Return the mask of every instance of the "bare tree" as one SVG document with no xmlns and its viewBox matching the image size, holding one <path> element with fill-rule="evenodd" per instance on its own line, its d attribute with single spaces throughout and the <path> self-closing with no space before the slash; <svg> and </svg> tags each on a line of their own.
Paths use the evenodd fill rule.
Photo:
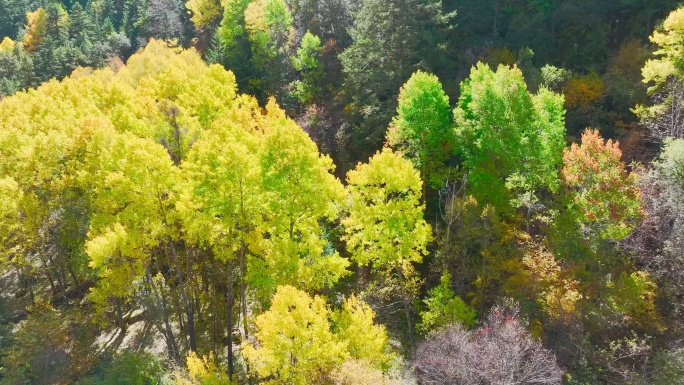
<svg viewBox="0 0 684 385">
<path fill-rule="evenodd" d="M 179 0 L 147 0 L 146 5 L 145 16 L 136 22 L 142 26 L 143 32 L 138 38 L 138 44 L 144 47 L 151 36 L 160 39 L 182 41 L 184 30 L 183 21 L 180 16 L 185 9 L 184 3 Z"/>
<path fill-rule="evenodd" d="M 684 187 L 673 178 L 668 176 L 666 170 L 657 165 L 650 170 L 640 172 L 639 186 L 642 193 L 642 200 L 643 208 L 646 213 L 642 221 L 632 234 L 623 241 L 623 247 L 635 252 L 641 265 L 657 280 L 659 286 L 668 299 L 668 306 L 663 309 L 670 317 L 680 321 L 684 321 Z"/>
<path fill-rule="evenodd" d="M 642 122 L 649 131 L 650 136 L 655 140 L 659 142 L 666 138 L 684 138 L 684 82 L 673 78 L 668 80 L 664 90 L 653 95 L 651 99 L 654 104 L 663 106 L 656 113 L 642 119 Z"/>
<path fill-rule="evenodd" d="M 419 382 L 424 385 L 549 385 L 561 383 L 563 371 L 559 367 L 553 354 L 530 336 L 520 318 L 518 305 L 510 302 L 493 307 L 483 326 L 475 331 L 469 331 L 457 324 L 433 335 L 418 348 L 414 362 L 414 369 Z"/>
</svg>

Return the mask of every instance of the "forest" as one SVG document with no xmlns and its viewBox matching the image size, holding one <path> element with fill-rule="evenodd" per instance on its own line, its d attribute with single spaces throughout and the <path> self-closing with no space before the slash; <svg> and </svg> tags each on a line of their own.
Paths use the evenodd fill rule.
<svg viewBox="0 0 684 385">
<path fill-rule="evenodd" d="M 684 3 L 671 0 L 186 0 L 0 0 L 0 385 L 657 385 L 684 384 Z"/>
</svg>

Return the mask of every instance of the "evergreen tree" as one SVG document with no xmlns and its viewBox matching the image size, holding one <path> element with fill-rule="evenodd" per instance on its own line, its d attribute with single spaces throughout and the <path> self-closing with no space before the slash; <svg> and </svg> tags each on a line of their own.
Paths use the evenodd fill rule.
<svg viewBox="0 0 684 385">
<path fill-rule="evenodd" d="M 27 12 L 31 11 L 32 1 L 28 0 L 0 0 L 0 38 L 3 37 L 17 38 L 18 31 L 25 25 L 27 19 L 25 19 Z"/>
<path fill-rule="evenodd" d="M 220 62 L 228 69 L 234 72 L 237 80 L 238 85 L 241 90 L 248 90 L 249 82 L 253 75 L 253 71 L 250 65 L 251 61 L 251 51 L 246 28 L 245 27 L 245 12 L 250 0 L 227 0 L 223 3 L 224 13 L 221 22 L 217 31 L 221 44 L 220 50 L 225 50 L 225 57 Z M 220 52 L 217 44 L 212 44 L 216 53 Z"/>
<path fill-rule="evenodd" d="M 418 69 L 434 71 L 434 67 L 444 52 L 444 35 L 454 14 L 444 14 L 441 0 L 371 0 L 362 2 L 360 9 L 353 14 L 353 26 L 350 31 L 352 43 L 340 56 L 345 77 L 344 84 L 345 91 L 350 98 L 350 106 L 355 115 L 353 141 L 351 150 L 361 160 L 378 149 L 396 106 L 396 97 L 402 84 Z"/>
</svg>

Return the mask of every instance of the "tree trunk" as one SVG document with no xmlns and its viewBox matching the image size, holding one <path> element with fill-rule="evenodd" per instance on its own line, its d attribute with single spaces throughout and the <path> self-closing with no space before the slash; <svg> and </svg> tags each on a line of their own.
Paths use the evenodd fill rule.
<svg viewBox="0 0 684 385">
<path fill-rule="evenodd" d="M 443 270 L 448 270 L 448 263 L 447 263 L 449 255 L 450 237 L 451 229 L 452 225 L 451 223 L 447 223 L 446 228 L 445 243 L 444 247 L 443 264 Z"/>
<path fill-rule="evenodd" d="M 410 347 L 412 353 L 415 348 L 415 332 L 411 312 L 412 311 L 411 306 L 411 302 L 409 298 L 405 296 L 404 301 L 404 309 L 407 321 L 408 330 Z"/>
<path fill-rule="evenodd" d="M 50 270 L 47 265 L 43 261 L 44 265 L 44 271 L 49 283 L 53 294 L 57 292 L 57 290 L 55 286 L 54 280 L 51 273 L 50 274 Z"/>
<path fill-rule="evenodd" d="M 212 349 L 216 355 L 217 351 L 217 343 L 219 339 L 218 324 L 218 307 L 217 302 L 218 282 L 217 278 L 219 270 L 215 259 L 212 259 L 212 271 L 211 275 L 212 281 L 211 309 L 212 323 Z"/>
<path fill-rule="evenodd" d="M 409 293 L 406 292 L 405 288 L 406 282 L 401 265 L 399 267 L 399 273 L 403 292 L 402 295 L 402 300 L 407 323 L 409 339 L 410 347 L 412 353 L 414 352 L 415 346 L 415 333 L 412 316 L 411 299 Z"/>
<path fill-rule="evenodd" d="M 17 272 L 19 279 L 23 284 L 26 291 L 30 294 L 31 304 L 35 304 L 35 295 L 33 289 L 33 285 L 32 285 L 30 276 L 28 274 L 24 274 L 21 269 L 17 266 L 13 265 L 15 268 Z"/>
<path fill-rule="evenodd" d="M 175 247 L 173 240 L 169 239 L 169 243 L 177 274 L 183 307 L 184 308 L 187 320 L 187 327 L 188 331 L 190 348 L 192 351 L 196 351 L 196 343 L 195 332 L 194 315 L 189 301 L 186 292 L 183 278 L 182 269 Z"/>
<path fill-rule="evenodd" d="M 241 224 L 242 229 L 241 233 L 240 266 L 240 301 L 242 321 L 242 334 L 241 338 L 242 342 L 248 342 L 247 317 L 246 292 L 246 284 L 245 280 L 246 276 L 246 246 L 244 238 L 244 233 L 246 230 L 244 192 L 242 180 L 240 178 L 240 211 L 242 223 Z M 252 381 L 250 373 L 250 368 L 249 364 L 245 362 L 245 368 L 248 385 L 252 385 Z M 291 224 L 291 234 L 293 227 Z"/>
<path fill-rule="evenodd" d="M 172 309 L 175 310 L 178 320 L 179 329 L 182 331 L 186 330 L 186 325 L 184 308 L 181 302 L 180 296 L 170 292 L 171 296 L 170 301 L 171 299 L 173 305 Z M 174 264 L 170 255 L 167 249 L 163 249 L 163 253 L 166 258 L 167 267 L 170 271 L 175 269 Z M 157 271 L 162 272 L 163 270 L 160 261 L 161 258 L 157 258 Z M 170 282 L 171 278 L 164 277 L 166 282 Z M 169 289 L 171 289 L 171 285 L 172 284 L 168 283 Z"/>
<path fill-rule="evenodd" d="M 76 288 L 78 288 L 80 287 L 80 283 L 75 272 L 73 268 L 69 263 L 68 266 L 68 270 L 71 276 Z"/>
<path fill-rule="evenodd" d="M 233 309 L 233 283 L 232 260 L 227 262 L 226 302 L 227 312 L 227 320 L 226 324 L 227 332 L 227 347 L 228 369 L 228 374 L 229 380 L 233 380 L 234 368 L 233 345 L 232 337 L 233 325 L 233 315 L 232 317 Z"/>
<path fill-rule="evenodd" d="M 241 241 L 240 262 L 240 296 L 242 320 L 242 334 L 241 338 L 243 342 L 247 342 L 249 337 L 247 327 L 247 316 L 246 293 L 246 284 L 245 280 L 246 274 L 246 265 L 245 261 L 246 255 L 246 246 L 243 238 Z M 247 376 L 248 385 L 252 385 L 252 380 L 250 374 L 250 368 L 248 363 L 245 363 L 245 367 Z"/>
<path fill-rule="evenodd" d="M 531 189 L 528 193 L 528 204 L 526 216 L 526 231 L 529 235 L 530 231 L 530 222 L 532 207 L 532 193 Z"/>
<path fill-rule="evenodd" d="M 125 332 L 126 328 L 125 322 L 124 322 L 122 309 L 121 300 L 120 298 L 116 298 L 115 303 L 116 312 L 117 318 L 117 322 L 122 332 Z"/>
<path fill-rule="evenodd" d="M 152 277 L 149 264 L 146 267 L 146 276 L 160 309 L 165 327 L 165 330 L 167 345 L 171 359 L 180 364 L 180 353 L 172 331 L 167 311 L 167 306 L 165 298 L 157 289 Z"/>
</svg>

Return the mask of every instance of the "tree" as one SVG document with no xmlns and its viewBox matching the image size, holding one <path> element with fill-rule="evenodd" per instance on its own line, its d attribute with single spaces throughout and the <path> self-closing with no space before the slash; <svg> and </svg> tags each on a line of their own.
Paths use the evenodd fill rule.
<svg viewBox="0 0 684 385">
<path fill-rule="evenodd" d="M 426 384 L 444 385 L 477 384 L 561 384 L 563 371 L 558 367 L 554 354 L 546 349 L 527 332 L 519 315 L 519 309 L 516 305 L 497 305 L 490 312 L 485 323 L 479 330 L 470 332 L 457 325 L 446 329 L 433 335 L 420 345 L 415 356 L 414 370 L 420 382 Z"/>
<path fill-rule="evenodd" d="M 95 26 L 90 16 L 83 8 L 80 3 L 75 3 L 69 14 L 69 32 L 70 38 L 74 40 L 77 45 L 82 45 L 84 42 L 92 39 L 95 32 Z"/>
<path fill-rule="evenodd" d="M 342 308 L 332 314 L 332 320 L 336 335 L 342 340 L 347 342 L 346 349 L 352 359 L 356 360 L 376 369 L 386 369 L 390 357 L 387 353 L 388 347 L 388 338 L 384 326 L 375 324 L 374 319 L 375 314 L 371 308 L 365 303 L 355 296 L 344 299 Z"/>
<path fill-rule="evenodd" d="M 428 297 L 423 301 L 427 307 L 426 311 L 419 313 L 422 321 L 419 327 L 423 332 L 428 333 L 437 331 L 455 324 L 459 324 L 466 328 L 474 326 L 476 322 L 476 311 L 470 307 L 459 297 L 455 295 L 451 288 L 451 276 L 448 272 L 444 272 L 441 277 L 440 281 L 440 285 L 432 289 L 428 293 Z"/>
<path fill-rule="evenodd" d="M 363 159 L 377 150 L 381 143 L 387 126 L 396 108 L 396 96 L 401 85 L 418 69 L 432 71 L 443 53 L 442 45 L 444 34 L 454 14 L 445 14 L 442 10 L 442 2 L 438 0 L 423 1 L 411 0 L 390 1 L 386 0 L 363 1 L 357 11 L 353 13 L 353 26 L 350 30 L 352 43 L 340 56 L 343 68 L 345 93 L 350 96 L 349 105 L 352 112 L 358 115 L 355 125 L 353 150 L 358 159 Z"/>
<path fill-rule="evenodd" d="M 253 75 L 253 71 L 250 67 L 250 46 L 245 25 L 245 12 L 251 0 L 226 0 L 222 2 L 224 12 L 217 33 L 219 37 L 221 47 L 225 52 L 225 57 L 220 61 L 216 61 L 235 73 L 236 79 L 240 89 L 248 89 L 249 81 Z M 214 47 L 218 48 L 219 44 Z"/>
<path fill-rule="evenodd" d="M 313 297 L 290 286 L 280 286 L 273 298 L 271 308 L 256 318 L 258 347 L 246 342 L 242 346 L 243 354 L 259 375 L 270 384 L 288 384 L 301 385 L 323 383 L 329 383 L 334 371 L 340 368 L 349 356 L 369 365 L 385 362 L 378 355 L 385 347 L 387 339 L 383 328 L 372 324 L 372 313 L 367 306 L 355 299 L 347 300 L 341 313 L 334 317 L 339 331 L 334 333 L 330 321 L 332 315 L 323 298 L 317 296 Z"/>
<path fill-rule="evenodd" d="M 401 297 L 404 307 L 410 339 L 413 345 L 412 301 L 416 297 L 419 286 L 419 280 L 413 267 L 413 263 L 420 263 L 427 252 L 426 247 L 432 238 L 431 229 L 423 219 L 424 207 L 420 204 L 422 185 L 419 175 L 410 162 L 386 148 L 370 159 L 369 164 L 361 164 L 347 174 L 349 201 L 349 215 L 341 221 L 346 232 L 343 237 L 354 261 L 363 266 L 370 265 L 391 275 L 396 273 Z"/>
<path fill-rule="evenodd" d="M 682 108 L 682 99 L 681 80 L 684 75 L 684 63 L 681 58 L 684 51 L 684 46 L 681 42 L 684 35 L 684 8 L 679 8 L 669 14 L 663 23 L 662 29 L 654 32 L 650 40 L 659 47 L 654 53 L 656 58 L 648 60 L 642 70 L 643 82 L 649 85 L 648 92 L 652 97 L 654 104 L 650 106 L 639 105 L 635 110 L 637 114 L 650 130 L 651 135 L 659 139 L 669 137 L 680 138 L 684 136 L 684 123 L 681 112 Z"/>
<path fill-rule="evenodd" d="M 96 171 L 92 174 L 94 194 L 93 201 L 94 208 L 86 250 L 91 259 L 90 266 L 96 270 L 101 279 L 90 297 L 102 313 L 106 309 L 110 297 L 125 301 L 132 296 L 135 288 L 131 283 L 145 277 L 155 297 L 155 306 L 161 314 L 165 329 L 165 337 L 171 358 L 180 360 L 181 353 L 171 328 L 168 301 L 158 287 L 165 280 L 153 278 L 152 269 L 155 259 L 151 251 L 167 240 L 171 231 L 169 214 L 174 204 L 173 186 L 177 183 L 178 174 L 165 149 L 160 145 L 148 139 L 138 138 L 129 133 L 119 135 L 102 130 L 96 138 L 93 147 L 100 155 L 95 158 Z"/>
<path fill-rule="evenodd" d="M 294 24 L 301 37 L 308 30 L 314 35 L 319 37 L 325 42 L 334 44 L 336 53 L 347 47 L 350 39 L 349 34 L 349 30 L 352 22 L 350 12 L 353 5 L 352 2 L 345 0 L 291 0 L 288 4 L 290 3 L 294 20 Z"/>
<path fill-rule="evenodd" d="M 660 48 L 653 53 L 660 58 L 648 60 L 642 71 L 644 78 L 644 83 L 653 83 L 649 90 L 651 92 L 664 85 L 670 75 L 679 75 L 684 68 L 684 63 L 681 58 L 684 47 L 681 43 L 681 37 L 684 32 L 684 8 L 679 8 L 669 14 L 663 23 L 663 28 L 659 32 L 657 29 L 649 39 Z"/>
<path fill-rule="evenodd" d="M 637 175 L 627 171 L 625 165 L 621 160 L 622 155 L 618 143 L 611 140 L 604 141 L 596 130 L 587 129 L 583 134 L 581 145 L 573 144 L 570 149 L 565 150 L 563 158 L 564 165 L 561 171 L 562 180 L 572 198 L 569 209 L 574 213 L 577 221 L 587 234 L 598 239 L 622 240 L 633 230 L 641 217 L 640 193 L 637 184 Z"/>
<path fill-rule="evenodd" d="M 226 329 L 227 335 L 232 335 L 234 324 L 232 317 L 234 308 L 233 289 L 235 260 L 238 261 L 239 270 L 238 281 L 240 289 L 240 305 L 242 317 L 242 338 L 246 338 L 246 279 L 247 240 L 256 226 L 250 218 L 254 217 L 259 210 L 259 200 L 261 193 L 259 189 L 260 179 L 257 152 L 260 143 L 255 134 L 244 128 L 249 122 L 224 121 L 211 127 L 210 134 L 202 137 L 192 148 L 186 161 L 181 164 L 186 179 L 181 199 L 177 205 L 190 241 L 202 247 L 211 248 L 214 257 L 227 265 L 225 281 L 227 290 L 226 297 L 227 314 Z M 228 349 L 228 375 L 232 380 L 234 371 L 232 342 Z M 251 109 L 257 108 L 252 104 Z"/>
<path fill-rule="evenodd" d="M 114 308 L 118 327 L 126 329 L 125 312 L 126 306 L 135 306 L 137 300 L 149 305 L 150 319 L 158 327 L 167 341 L 172 358 L 179 354 L 170 325 L 174 318 L 172 302 L 178 299 L 182 331 L 190 340 L 190 348 L 194 349 L 192 296 L 184 269 L 180 268 L 186 253 L 176 252 L 178 231 L 174 217 L 178 171 L 173 159 L 182 160 L 190 143 L 183 137 L 186 126 L 192 133 L 205 126 L 209 127 L 214 119 L 236 105 L 234 77 L 217 66 L 208 68 L 194 52 L 181 53 L 153 39 L 144 52 L 132 57 L 128 65 L 115 74 L 111 69 L 89 72 L 85 70 L 62 82 L 52 81 L 30 95 L 20 94 L 2 101 L 2 126 L 12 114 L 5 112 L 12 109 L 26 118 L 22 124 L 12 124 L 11 135 L 3 139 L 0 148 L 3 158 L 12 160 L 13 167 L 2 169 L 3 180 L 13 181 L 4 197 L 11 197 L 22 216 L 20 223 L 28 238 L 21 239 L 22 233 L 12 234 L 9 247 L 18 253 L 8 267 L 16 269 L 22 280 L 26 277 L 25 291 L 33 292 L 33 285 L 49 283 L 53 290 L 46 295 L 59 295 L 62 302 L 69 303 L 68 293 L 70 289 L 77 293 L 95 285 L 89 296 L 100 316 Z M 39 281 L 27 267 L 41 260 L 46 281 Z M 43 159 L 38 162 L 19 158 L 23 150 Z M 168 111 L 172 111 L 175 126 L 169 122 Z M 146 303 L 146 292 L 154 299 Z M 179 85 L 168 89 L 169 82 Z M 46 176 L 33 179 L 42 172 Z"/>
<path fill-rule="evenodd" d="M 26 52 L 20 43 L 15 42 L 8 38 L 5 38 L 0 45 L 0 95 L 10 95 L 33 84 L 34 70 L 33 61 L 29 53 Z"/>
<path fill-rule="evenodd" d="M 177 368 L 172 373 L 173 380 L 172 384 L 177 385 L 233 385 L 238 383 L 231 381 L 218 366 L 214 358 L 211 354 L 208 356 L 197 356 L 194 352 L 190 352 L 186 358 L 186 364 L 187 368 Z"/>
<path fill-rule="evenodd" d="M 36 50 L 38 46 L 43 40 L 45 36 L 47 23 L 45 10 L 43 8 L 39 8 L 34 11 L 27 14 L 27 33 L 24 35 L 23 44 L 25 48 L 28 52 L 32 52 Z"/>
<path fill-rule="evenodd" d="M 284 0 L 258 0 L 248 4 L 244 13 L 245 26 L 250 44 L 251 54 L 251 67 L 254 72 L 254 77 L 249 81 L 250 91 L 263 101 L 269 96 L 276 95 L 281 96 L 282 88 L 286 83 L 285 79 L 287 64 L 287 53 L 290 42 L 290 35 L 292 23 L 292 16 Z"/>
<path fill-rule="evenodd" d="M 590 74 L 569 79 L 563 89 L 563 93 L 565 97 L 565 105 L 569 108 L 580 108 L 587 109 L 590 105 L 603 96 L 606 87 L 600 77 L 595 73 L 590 73 Z"/>
<path fill-rule="evenodd" d="M 348 260 L 340 256 L 336 250 L 330 246 L 326 234 L 326 225 L 335 220 L 344 194 L 343 186 L 331 173 L 334 167 L 329 157 L 320 154 L 312 140 L 271 100 L 266 108 L 267 113 L 262 123 L 263 140 L 259 152 L 260 181 L 263 192 L 261 211 L 262 218 L 257 229 L 263 236 L 253 242 L 251 246 L 258 256 L 251 260 L 252 278 L 261 291 L 261 297 L 267 302 L 276 286 L 290 284 L 300 289 L 317 290 L 331 286 L 347 273 Z"/>
<path fill-rule="evenodd" d="M 526 247 L 523 263 L 525 267 L 525 274 L 536 301 L 549 318 L 566 325 L 577 321 L 580 308 L 577 304 L 584 298 L 580 292 L 579 281 L 571 276 L 576 273 L 568 264 L 564 264 L 539 240 L 535 240 Z"/>
<path fill-rule="evenodd" d="M 27 0 L 2 0 L 0 3 L 0 36 L 5 37 L 16 37 L 18 32 L 23 25 L 26 19 L 25 19 L 27 12 L 31 11 L 31 1 Z"/>
<path fill-rule="evenodd" d="M 63 78 L 72 72 L 77 66 L 80 52 L 69 38 L 69 16 L 67 11 L 61 3 L 49 3 L 43 12 L 36 15 L 35 28 L 35 35 L 31 34 L 28 44 L 31 49 L 27 50 L 33 53 L 36 78 L 40 82 L 53 78 Z"/>
<path fill-rule="evenodd" d="M 185 26 L 181 17 L 184 11 L 184 5 L 181 0 L 145 0 L 145 7 L 141 14 L 139 19 L 135 22 L 135 26 L 140 32 L 137 38 L 139 46 L 145 46 L 149 38 L 154 38 L 168 40 L 174 40 L 178 42 L 182 42 L 185 31 L 184 30 Z"/>
<path fill-rule="evenodd" d="M 481 205 L 492 204 L 499 212 L 507 214 L 514 205 L 514 199 L 530 202 L 533 194 L 541 189 L 555 191 L 558 185 L 557 168 L 561 163 L 565 132 L 564 121 L 563 97 L 543 88 L 536 94 L 529 93 L 520 69 L 500 66 L 495 73 L 487 65 L 479 64 L 471 70 L 469 78 L 461 84 L 461 95 L 454 113 L 456 125 L 457 151 L 462 157 L 470 186 L 470 192 Z M 532 206 L 528 203 L 528 221 Z"/>
<path fill-rule="evenodd" d="M 308 32 L 302 38 L 300 46 L 297 50 L 297 56 L 292 58 L 293 67 L 300 72 L 302 80 L 294 81 L 295 94 L 302 104 L 308 105 L 319 100 L 324 91 L 322 82 L 325 76 L 324 67 L 320 57 L 323 49 L 320 38 Z"/>
<path fill-rule="evenodd" d="M 218 21 L 222 14 L 222 9 L 220 1 L 216 0 L 188 0 L 185 5 L 188 10 L 192 13 L 191 20 L 197 28 L 205 29 L 210 27 Z"/>
<path fill-rule="evenodd" d="M 388 134 L 388 140 L 392 146 L 402 151 L 414 164 L 417 169 L 421 170 L 421 175 L 426 184 L 436 187 L 441 186 L 446 176 L 446 170 L 445 162 L 453 156 L 454 141 L 449 100 L 436 76 L 420 71 L 416 71 L 400 90 L 397 110 L 397 114 L 394 118 Z"/>
<path fill-rule="evenodd" d="M 640 171 L 638 180 L 644 214 L 638 226 L 624 241 L 628 249 L 634 251 L 638 256 L 639 263 L 644 266 L 657 283 L 668 306 L 661 309 L 666 317 L 676 320 L 684 319 L 684 309 L 678 299 L 684 295 L 684 268 L 681 257 L 684 253 L 681 240 L 684 236 L 683 200 L 684 192 L 684 141 L 680 139 L 666 141 L 659 157 L 649 169 Z"/>
<path fill-rule="evenodd" d="M 630 328 L 657 330 L 661 328 L 661 317 L 655 305 L 655 286 L 648 273 L 640 270 L 630 254 L 620 247 L 621 242 L 635 229 L 643 217 L 641 198 L 636 174 L 629 172 L 622 160 L 618 143 L 601 138 L 597 131 L 588 129 L 583 134 L 581 144 L 574 144 L 564 152 L 564 165 L 560 172 L 563 188 L 559 202 L 561 206 L 549 232 L 548 243 L 551 258 L 562 260 L 562 270 L 551 266 L 547 276 L 552 287 L 547 294 L 547 306 L 551 304 L 551 316 L 565 313 L 571 315 L 574 309 L 585 319 L 585 327 L 592 330 L 600 330 L 607 334 L 611 328 L 616 335 L 603 339 L 610 341 L 622 339 Z M 544 255 L 540 255 L 536 262 L 542 262 Z M 585 314 L 595 314 L 589 318 Z"/>
<path fill-rule="evenodd" d="M 386 148 L 370 159 L 369 164 L 361 164 L 347 174 L 348 189 L 350 206 L 348 216 L 342 220 L 345 230 L 345 238 L 353 259 L 362 265 L 374 263 L 380 265 L 409 262 L 420 263 L 426 252 L 425 246 L 431 239 L 430 227 L 422 218 L 423 208 L 420 203 L 421 189 L 422 183 L 418 174 L 409 161 L 403 159 L 400 155 Z"/>
</svg>

